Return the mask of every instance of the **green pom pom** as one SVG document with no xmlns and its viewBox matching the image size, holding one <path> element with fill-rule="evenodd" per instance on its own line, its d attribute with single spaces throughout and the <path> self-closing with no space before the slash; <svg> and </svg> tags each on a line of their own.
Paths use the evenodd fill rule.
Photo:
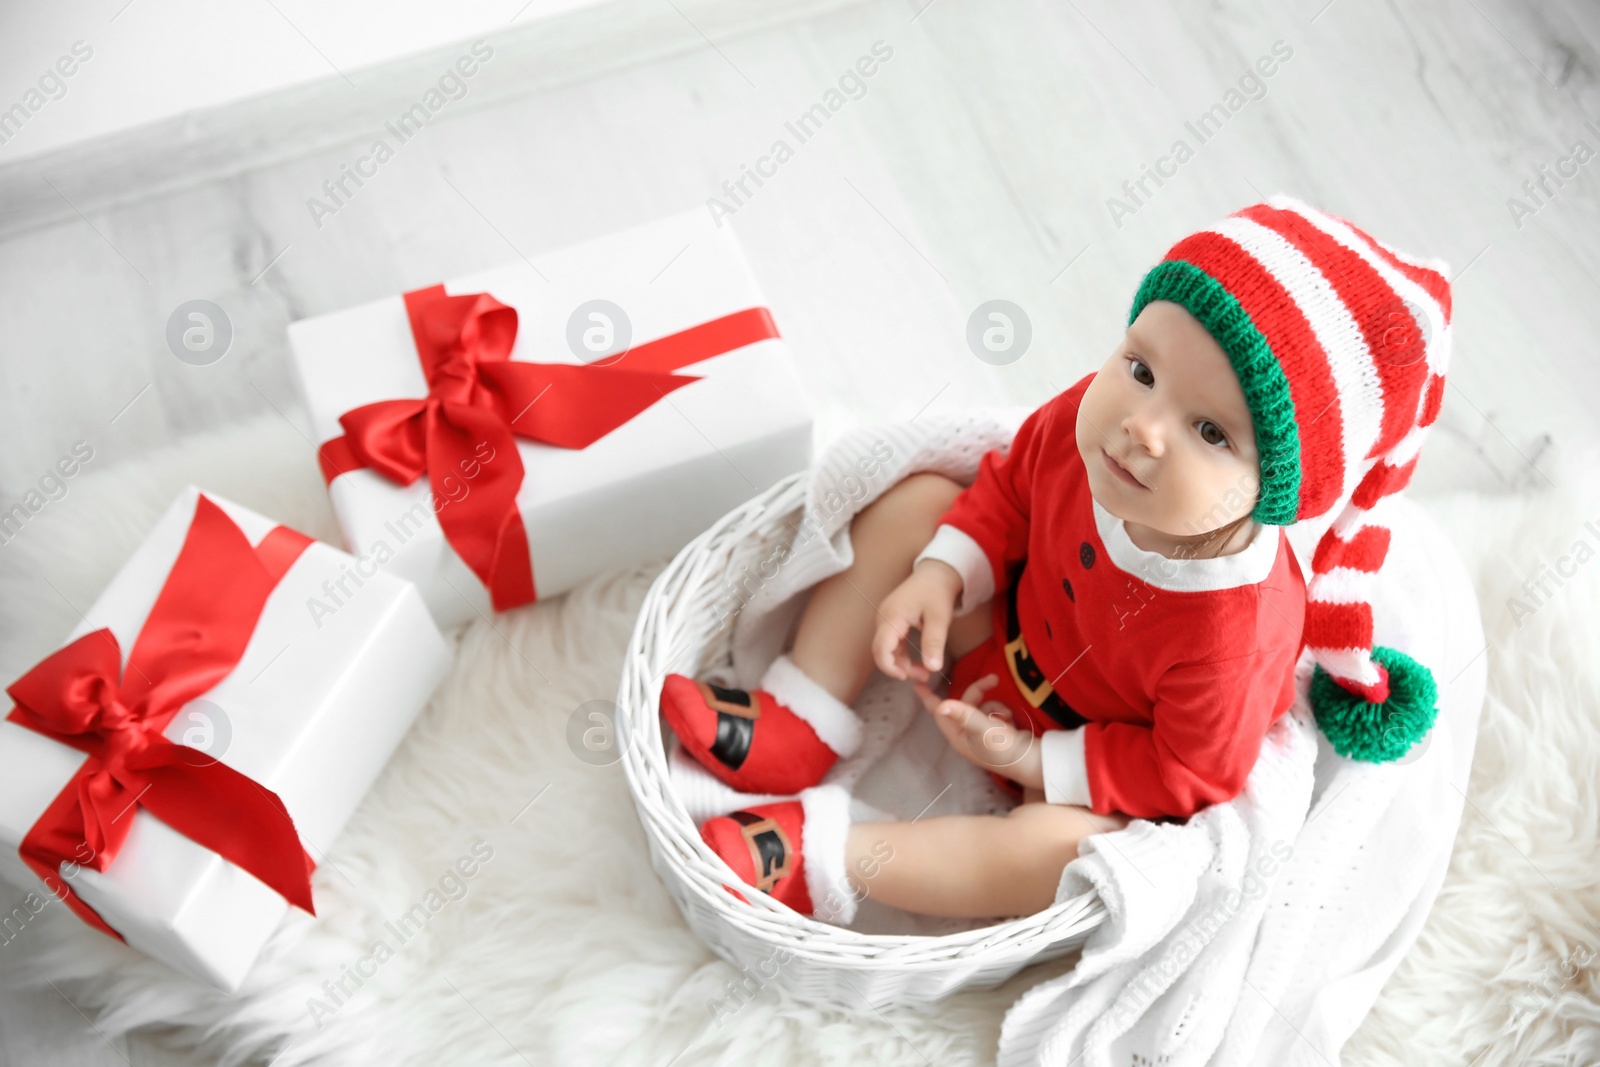
<svg viewBox="0 0 1600 1067">
<path fill-rule="evenodd" d="M 1379 764 L 1399 759 L 1431 729 L 1436 717 L 1437 686 L 1429 669 L 1399 650 L 1378 646 L 1372 650 L 1372 658 L 1388 672 L 1389 698 L 1381 704 L 1374 704 L 1343 688 L 1319 665 L 1315 665 L 1308 695 L 1316 722 L 1340 756 Z"/>
</svg>

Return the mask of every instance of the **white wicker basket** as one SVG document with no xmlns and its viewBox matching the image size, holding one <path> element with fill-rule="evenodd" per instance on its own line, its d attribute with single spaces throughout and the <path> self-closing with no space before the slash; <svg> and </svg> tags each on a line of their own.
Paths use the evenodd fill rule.
<svg viewBox="0 0 1600 1067">
<path fill-rule="evenodd" d="M 712 608 L 725 589 L 722 578 L 743 563 L 765 558 L 790 539 L 804 501 L 807 472 L 798 472 L 739 506 L 684 548 L 654 582 L 642 605 L 623 665 L 619 691 L 618 736 L 626 776 L 645 830 L 654 867 L 693 929 L 721 958 L 746 969 L 758 984 L 775 983 L 808 1001 L 849 1005 L 934 1001 L 958 991 L 996 986 L 1029 964 L 1059 957 L 1078 947 L 1107 916 L 1103 905 L 1093 891 L 1030 916 L 956 934 L 925 936 L 863 934 L 806 917 L 746 885 L 705 845 L 670 782 L 658 706 L 662 679 L 672 671 L 699 678 L 731 664 L 732 615 L 720 620 Z M 750 904 L 733 897 L 727 887 L 742 889 Z"/>
</svg>

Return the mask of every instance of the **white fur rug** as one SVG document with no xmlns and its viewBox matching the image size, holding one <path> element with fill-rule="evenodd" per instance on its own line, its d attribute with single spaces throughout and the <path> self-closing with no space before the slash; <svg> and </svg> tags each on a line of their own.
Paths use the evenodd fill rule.
<svg viewBox="0 0 1600 1067">
<path fill-rule="evenodd" d="M 695 940 L 654 876 L 620 766 L 590 766 L 568 748 L 568 718 L 586 701 L 612 699 L 635 613 L 662 562 L 603 576 L 560 598 L 458 632 L 458 663 L 314 878 L 319 916 L 292 915 L 235 998 L 200 987 L 47 907 L 0 950 L 0 981 L 58 986 L 107 1034 L 168 1023 L 218 1063 L 330 1064 L 541 1063 L 583 1064 L 992 1063 L 1002 1012 L 1028 986 L 1071 965 L 1071 957 L 1026 971 L 999 989 L 955 996 L 928 1012 L 867 1003 L 853 1013 L 807 1007 L 765 987 L 719 1027 L 712 1014 L 739 973 Z M 1485 610 L 1489 690 L 1465 812 L 1448 879 L 1425 929 L 1343 1056 L 1347 1064 L 1591 1064 L 1600 1058 L 1600 612 L 1600 470 L 1591 454 L 1550 473 L 1560 492 L 1494 499 L 1464 494 L 1423 502 L 1456 538 Z M 317 536 L 338 541 L 309 445 L 277 415 L 152 456 L 135 468 L 84 472 L 0 551 L 0 674 L 7 683 L 56 646 L 179 488 L 190 481 Z M 426 926 L 356 984 L 352 968 L 430 888 L 447 898 Z M 1536 602 L 1520 586 L 1558 564 L 1572 575 L 1549 579 Z M 451 881 L 446 871 L 476 848 L 481 865 L 469 879 Z M 24 893 L 0 886 L 0 905 L 8 912 Z M 1519 621 L 1511 597 L 1535 610 Z"/>
</svg>

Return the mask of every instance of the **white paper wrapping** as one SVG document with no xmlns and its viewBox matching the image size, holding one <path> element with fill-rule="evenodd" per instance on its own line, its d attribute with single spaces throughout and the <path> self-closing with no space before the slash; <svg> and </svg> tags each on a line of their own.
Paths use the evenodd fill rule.
<svg viewBox="0 0 1600 1067">
<path fill-rule="evenodd" d="M 584 450 L 571 450 L 518 439 L 526 475 L 517 501 L 529 540 L 537 596 L 546 600 L 603 571 L 674 553 L 728 511 L 811 462 L 813 413 L 782 339 L 762 341 L 680 369 L 703 380 L 677 390 Z M 519 325 L 512 360 L 574 364 L 609 361 L 575 354 L 568 341 L 569 321 L 582 304 L 603 298 L 624 310 L 636 346 L 748 307 L 767 306 L 731 230 L 717 228 L 702 209 L 693 209 L 639 227 L 443 283 L 449 295 L 486 291 L 518 311 Z M 367 304 L 290 324 L 292 360 L 318 444 L 342 435 L 341 413 L 383 399 L 424 397 L 427 389 L 400 294 Z M 336 477 L 329 492 L 349 550 L 416 584 L 441 627 L 490 615 L 490 593 L 444 540 L 425 477 L 404 488 L 367 469 Z"/>
<path fill-rule="evenodd" d="M 228 677 L 176 715 L 163 733 L 174 742 L 194 744 L 281 797 L 308 852 L 321 859 L 449 668 L 450 652 L 414 587 L 388 575 L 363 576 L 350 554 L 313 540 L 270 593 L 243 657 Z M 262 882 L 138 808 L 126 844 L 105 874 L 87 868 L 67 869 L 68 884 L 137 950 L 228 991 L 235 990 L 290 905 Z M 84 754 L 16 723 L 0 721 L 0 877 L 46 897 L 50 892 L 17 854 L 21 840 L 86 758 Z M 111 628 L 126 659 L 184 542 L 201 491 L 191 486 L 180 495 L 62 645 L 101 627 Z M 277 523 L 208 493 L 255 545 Z M 311 609 L 312 600 L 330 603 L 322 584 L 342 580 L 349 594 L 332 613 Z"/>
</svg>

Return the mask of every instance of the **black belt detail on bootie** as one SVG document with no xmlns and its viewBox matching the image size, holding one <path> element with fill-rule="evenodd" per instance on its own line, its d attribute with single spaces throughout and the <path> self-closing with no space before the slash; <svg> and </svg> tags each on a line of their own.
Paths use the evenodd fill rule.
<svg viewBox="0 0 1600 1067">
<path fill-rule="evenodd" d="M 739 770 L 748 755 L 752 744 L 754 723 L 760 709 L 745 690 L 726 688 L 707 682 L 706 684 L 720 703 L 750 709 L 747 713 L 736 713 L 717 707 L 717 730 L 711 753 L 723 764 L 733 770 Z"/>
<path fill-rule="evenodd" d="M 756 867 L 756 888 L 769 893 L 774 883 L 780 878 L 790 873 L 791 867 L 787 837 L 775 820 L 742 810 L 730 813 L 730 817 L 739 823 L 751 848 Z"/>
</svg>

